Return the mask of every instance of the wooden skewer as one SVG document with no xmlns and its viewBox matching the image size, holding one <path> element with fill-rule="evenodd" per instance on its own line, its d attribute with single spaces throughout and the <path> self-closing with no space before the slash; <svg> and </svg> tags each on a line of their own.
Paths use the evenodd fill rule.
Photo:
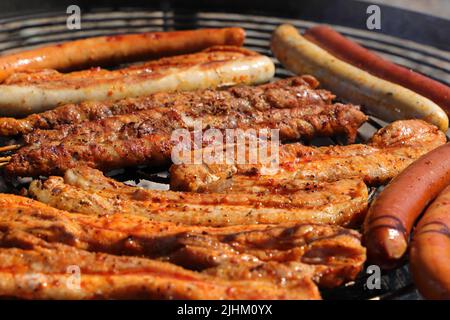
<svg viewBox="0 0 450 320">
<path fill-rule="evenodd" d="M 8 157 L 0 157 L 0 162 L 5 162 L 3 161 L 9 162 L 11 160 L 11 156 L 6 156 Z"/>
<path fill-rule="evenodd" d="M 20 145 L 7 145 L 9 146 L 0 147 L 0 152 L 3 152 L 15 150 L 21 147 Z"/>
</svg>

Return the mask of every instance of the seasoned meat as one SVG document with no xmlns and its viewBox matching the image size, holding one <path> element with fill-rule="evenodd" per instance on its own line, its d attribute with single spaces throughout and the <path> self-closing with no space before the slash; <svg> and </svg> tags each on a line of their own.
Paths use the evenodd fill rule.
<svg viewBox="0 0 450 320">
<path fill-rule="evenodd" d="M 243 192 L 250 190 L 264 189 L 280 180 L 285 179 L 289 180 L 294 179 L 310 181 L 337 181 L 341 179 L 361 179 L 369 185 L 377 185 L 386 183 L 419 157 L 446 142 L 445 134 L 435 126 L 421 120 L 404 120 L 394 122 L 375 133 L 368 144 L 358 144 L 342 146 L 311 147 L 300 144 L 289 144 L 280 146 L 278 170 L 274 174 L 268 175 L 260 171 L 266 166 L 259 164 L 188 164 L 172 165 L 170 170 L 171 176 L 171 188 L 175 190 L 194 191 L 227 192 Z"/>
<path fill-rule="evenodd" d="M 294 222 L 325 223 L 341 225 L 351 225 L 360 220 L 367 209 L 368 199 L 368 190 L 361 180 L 345 180 L 334 183 L 319 184 L 316 189 L 296 189 L 295 186 L 283 194 L 271 195 L 261 195 L 253 193 L 233 194 L 206 194 L 164 191 L 152 191 L 128 186 L 105 177 L 97 170 L 86 167 L 68 170 L 64 179 L 60 177 L 51 177 L 43 182 L 36 180 L 31 183 L 29 192 L 40 201 L 63 210 L 88 214 L 109 215 L 126 213 L 144 216 L 156 221 L 168 221 L 192 225 L 215 226 L 227 226 L 245 224 L 274 224 Z"/>
<path fill-rule="evenodd" d="M 162 92 L 138 98 L 130 98 L 114 101 L 89 101 L 76 104 L 67 104 L 42 113 L 33 114 L 23 119 L 7 118 L 0 118 L 0 134 L 5 136 L 25 134 L 37 129 L 53 129 L 64 124 L 74 124 L 101 119 L 117 115 L 127 114 L 159 107 L 166 107 L 186 112 L 190 117 L 196 118 L 207 115 L 224 114 L 232 110 L 247 113 L 257 110 L 261 111 L 272 109 L 296 108 L 314 105 L 322 105 L 331 104 L 334 97 L 329 91 L 317 89 L 319 84 L 313 76 L 302 76 L 276 81 L 272 83 L 256 86 L 238 86 L 222 90 L 214 90 L 210 89 L 170 93 Z"/>
<path fill-rule="evenodd" d="M 64 212 L 26 198 L 0 194 L 0 204 L 3 209 L 0 215 L 0 230 L 7 232 L 22 232 L 52 243 L 61 243 L 84 250 L 119 255 L 129 255 L 169 261 L 189 269 L 216 275 L 227 280 L 245 279 L 250 280 L 265 280 L 289 287 L 306 277 L 311 277 L 322 286 L 332 287 L 354 279 L 361 269 L 365 259 L 365 249 L 361 246 L 359 233 L 342 227 L 320 224 L 295 224 L 278 226 L 268 225 L 244 225 L 220 228 L 186 226 L 165 222 L 156 222 L 141 216 L 122 214 L 107 216 L 88 215 Z"/>
<path fill-rule="evenodd" d="M 357 129 L 367 118 L 357 107 L 350 105 L 321 103 L 312 105 L 304 105 L 300 102 L 298 107 L 287 108 L 291 103 L 280 106 L 279 98 L 259 107 L 259 103 L 251 104 L 247 109 L 242 107 L 248 103 L 241 104 L 241 98 L 236 98 L 237 103 L 202 104 L 201 109 L 194 105 L 183 107 L 158 107 L 130 114 L 119 115 L 100 120 L 71 125 L 66 125 L 54 130 L 37 130 L 25 137 L 27 144 L 14 155 L 5 169 L 9 176 L 32 176 L 62 174 L 68 169 L 80 165 L 85 165 L 106 171 L 111 169 L 139 165 L 160 165 L 170 163 L 173 147 L 181 142 L 171 137 L 176 129 L 187 129 L 191 134 L 213 128 L 223 131 L 227 129 L 250 129 L 263 135 L 270 129 L 279 129 L 280 140 L 307 139 L 317 136 L 331 136 L 346 133 L 351 141 L 354 137 Z M 208 145 L 208 141 L 203 141 L 203 146 Z M 259 93 L 252 92 L 255 98 Z M 193 145 L 198 149 L 202 145 Z"/>
</svg>

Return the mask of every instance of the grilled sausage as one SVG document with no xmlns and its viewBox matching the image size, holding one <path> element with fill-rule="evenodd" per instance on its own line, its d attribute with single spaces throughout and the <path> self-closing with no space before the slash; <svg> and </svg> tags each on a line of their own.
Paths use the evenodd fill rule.
<svg viewBox="0 0 450 320">
<path fill-rule="evenodd" d="M 436 125 L 445 132 L 448 127 L 448 118 L 446 114 L 440 107 L 430 100 L 406 88 L 374 76 L 358 68 L 338 59 L 300 35 L 294 27 L 289 25 L 282 25 L 275 30 L 272 37 L 271 47 L 273 52 L 280 62 L 290 70 L 298 74 L 313 74 L 325 88 L 329 89 L 342 98 L 365 106 L 370 113 L 386 121 L 392 121 L 402 119 L 420 118 L 428 121 Z"/>
<path fill-rule="evenodd" d="M 304 33 L 305 38 L 312 41 L 336 57 L 370 73 L 378 77 L 400 85 L 413 91 L 433 101 L 450 114 L 450 87 L 423 75 L 391 62 L 368 50 L 343 36 L 328 26 L 321 25 L 309 29 Z"/>
<path fill-rule="evenodd" d="M 53 69 L 64 71 L 79 69 L 94 66 L 101 66 L 161 57 L 169 55 L 183 54 L 198 51 L 214 45 L 230 45 L 241 46 L 245 38 L 245 31 L 240 28 L 224 28 L 222 29 L 205 29 L 185 31 L 163 32 L 152 32 L 136 34 L 96 37 L 47 46 L 0 57 L 0 83 L 14 72 L 32 69 Z"/>
<path fill-rule="evenodd" d="M 404 255 L 407 249 L 409 235 L 414 223 L 424 209 L 450 182 L 450 142 L 426 154 L 410 165 L 389 184 L 374 201 L 369 210 L 364 225 L 364 241 L 368 251 L 368 256 L 370 260 L 385 268 L 393 268 Z"/>
<path fill-rule="evenodd" d="M 241 47 L 229 46 L 215 46 L 196 53 L 163 58 L 138 65 L 111 71 L 98 68 L 62 74 L 54 70 L 16 73 L 0 84 L 0 116 L 22 116 L 45 111 L 66 103 L 77 103 L 93 100 L 97 101 L 112 100 L 117 100 L 130 97 L 136 97 L 162 91 L 185 91 L 210 88 L 240 84 L 256 84 L 266 82 L 272 78 L 274 73 L 274 65 L 271 59 L 255 52 Z"/>
<path fill-rule="evenodd" d="M 410 266 L 414 280 L 421 294 L 428 299 L 450 299 L 450 186 L 448 186 L 437 198 L 427 210 L 416 228 L 411 247 L 410 256 Z"/>
</svg>

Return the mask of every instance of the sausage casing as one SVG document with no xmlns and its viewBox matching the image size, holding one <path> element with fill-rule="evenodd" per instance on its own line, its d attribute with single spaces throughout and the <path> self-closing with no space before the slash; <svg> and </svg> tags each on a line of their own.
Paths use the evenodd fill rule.
<svg viewBox="0 0 450 320">
<path fill-rule="evenodd" d="M 416 220 L 429 203 L 450 183 L 450 142 L 426 154 L 414 162 L 392 180 L 374 201 L 369 209 L 364 225 L 364 241 L 368 251 L 368 258 L 372 261 L 385 268 L 395 267 L 407 251 L 409 235 Z"/>
<path fill-rule="evenodd" d="M 415 230 L 410 252 L 410 267 L 416 285 L 423 296 L 428 299 L 443 299 L 450 300 L 450 185 L 441 193 L 425 212 L 418 225 Z"/>
<path fill-rule="evenodd" d="M 433 101 L 450 114 L 450 88 L 444 84 L 434 80 L 414 71 L 391 62 L 350 40 L 340 34 L 328 26 L 323 25 L 310 28 L 305 33 L 305 37 L 338 58 L 366 71 L 380 78 L 396 83 L 409 89 Z"/>
<path fill-rule="evenodd" d="M 445 132 L 448 128 L 448 118 L 445 112 L 436 104 L 430 100 L 406 88 L 374 76 L 352 65 L 340 60 L 318 46 L 301 36 L 292 25 L 281 25 L 273 33 L 271 45 L 272 51 L 280 62 L 290 70 L 298 74 L 311 74 L 317 78 L 325 88 L 334 92 L 337 96 L 357 104 L 363 105 L 368 112 L 386 121 L 393 121 L 402 119 L 421 118 L 436 125 Z"/>
</svg>

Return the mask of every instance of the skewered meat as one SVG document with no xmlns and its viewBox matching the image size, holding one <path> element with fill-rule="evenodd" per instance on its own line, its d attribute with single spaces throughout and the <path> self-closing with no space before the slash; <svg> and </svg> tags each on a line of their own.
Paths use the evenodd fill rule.
<svg viewBox="0 0 450 320">
<path fill-rule="evenodd" d="M 135 113 L 110 117 L 105 119 L 87 122 L 75 125 L 68 125 L 52 130 L 37 130 L 24 138 L 28 144 L 17 152 L 5 169 L 10 176 L 32 176 L 56 174 L 62 174 L 68 169 L 81 164 L 103 170 L 146 164 L 159 165 L 168 164 L 171 158 L 172 148 L 181 142 L 171 137 L 174 130 L 183 128 L 193 132 L 214 128 L 223 131 L 227 129 L 251 129 L 257 132 L 265 132 L 269 129 L 279 129 L 280 139 L 285 140 L 342 134 L 347 134 L 350 140 L 354 138 L 357 128 L 368 118 L 353 105 L 333 104 L 305 104 L 305 98 L 293 98 L 299 95 L 295 84 L 302 80 L 281 82 L 282 89 L 278 88 L 263 90 L 265 94 L 260 97 L 261 89 L 237 88 L 224 92 L 204 91 L 206 101 L 183 95 L 173 95 L 173 100 L 181 99 L 182 103 L 174 102 L 177 106 L 157 107 Z M 192 98 L 197 103 L 185 105 Z M 285 92 L 290 92 L 290 98 L 286 100 Z M 218 97 L 226 97 L 225 101 L 221 101 Z M 206 103 L 215 99 L 217 103 Z"/>
<path fill-rule="evenodd" d="M 171 176 L 171 188 L 175 190 L 223 192 L 244 192 L 249 189 L 266 187 L 274 181 L 281 179 L 292 179 L 322 181 L 336 181 L 340 179 L 363 179 L 366 184 L 373 185 L 384 184 L 394 177 L 415 160 L 424 154 L 446 142 L 446 137 L 437 127 L 421 120 L 405 120 L 395 122 L 379 130 L 372 138 L 367 145 L 359 144 L 343 146 L 311 147 L 298 144 L 289 144 L 280 146 L 278 171 L 272 175 L 262 175 L 261 170 L 265 165 L 257 164 L 187 164 L 173 165 L 170 170 Z"/>
<path fill-rule="evenodd" d="M 228 280 L 238 279 L 259 280 L 265 279 L 286 286 L 290 286 L 305 277 L 311 277 L 322 286 L 336 286 L 355 278 L 361 269 L 365 258 L 365 251 L 360 242 L 360 233 L 336 226 L 313 224 L 304 224 L 280 226 L 260 225 L 245 225 L 221 228 L 199 227 L 187 226 L 164 222 L 155 222 L 147 218 L 134 215 L 120 214 L 109 216 L 88 215 L 63 212 L 27 198 L 0 194 L 0 204 L 3 209 L 0 215 L 0 229 L 4 232 L 23 232 L 52 243 L 57 242 L 85 250 L 118 255 L 131 255 L 169 261 L 189 269 L 217 275 Z"/>
<path fill-rule="evenodd" d="M 120 213 L 126 213 L 144 216 L 156 221 L 164 221 L 177 222 L 192 225 L 215 226 L 227 226 L 243 224 L 265 224 L 299 222 L 325 223 L 343 225 L 353 224 L 361 219 L 367 208 L 368 192 L 364 183 L 359 180 L 344 180 L 332 183 L 319 184 L 315 189 L 305 190 L 293 188 L 283 194 L 267 195 L 259 195 L 254 193 L 238 194 L 205 194 L 164 191 L 151 191 L 125 185 L 103 176 L 100 171 L 86 167 L 68 170 L 64 179 L 60 177 L 50 177 L 47 181 L 34 180 L 30 186 L 29 192 L 40 201 L 63 210 L 88 214 L 109 215 Z"/>
<path fill-rule="evenodd" d="M 97 100 L 120 99 L 128 97 L 135 97 L 162 91 L 176 91 L 200 89 L 239 84 L 254 84 L 268 82 L 274 76 L 274 65 L 270 58 L 239 47 L 225 46 L 211 47 L 199 53 L 165 58 L 118 70 L 110 71 L 98 68 L 64 74 L 58 72 L 54 70 L 42 70 L 16 73 L 10 76 L 0 86 L 0 113 L 4 116 L 25 115 L 52 109 L 61 104 L 72 103 L 77 103 L 88 100 Z"/>
<path fill-rule="evenodd" d="M 313 76 L 303 76 L 281 80 L 258 86 L 239 86 L 221 90 L 211 90 L 211 89 L 171 93 L 163 92 L 137 98 L 129 98 L 116 101 L 89 101 L 76 104 L 67 104 L 45 112 L 31 115 L 23 119 L 7 118 L 0 118 L 0 135 L 7 136 L 28 133 L 36 129 L 52 129 L 65 124 L 72 124 L 101 119 L 117 115 L 127 114 L 159 107 L 165 107 L 190 112 L 194 115 L 213 114 L 220 111 L 224 113 L 228 110 L 238 110 L 242 112 L 249 112 L 255 109 L 260 111 L 278 108 L 278 109 L 331 104 L 335 96 L 325 90 L 317 89 L 319 83 Z"/>
</svg>

